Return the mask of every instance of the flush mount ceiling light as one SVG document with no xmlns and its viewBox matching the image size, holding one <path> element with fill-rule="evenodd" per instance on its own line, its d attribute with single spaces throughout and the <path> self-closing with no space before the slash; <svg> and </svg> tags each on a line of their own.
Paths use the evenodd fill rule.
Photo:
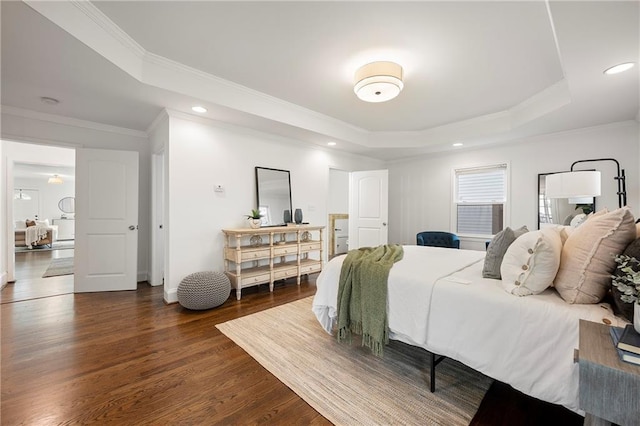
<svg viewBox="0 0 640 426">
<path fill-rule="evenodd" d="M 338 144 L 335 142 L 328 142 L 327 145 L 330 146 L 335 146 Z"/>
<path fill-rule="evenodd" d="M 455 147 L 462 147 L 463 145 L 463 143 L 459 142 L 455 143 L 453 143 L 452 146 Z"/>
<path fill-rule="evenodd" d="M 355 82 L 354 91 L 359 99 L 368 102 L 384 102 L 395 98 L 403 88 L 403 71 L 401 66 L 393 62 L 380 61 L 367 64 L 358 69 L 355 74 Z"/>
<path fill-rule="evenodd" d="M 48 179 L 48 183 L 51 184 L 62 184 L 63 182 L 63 180 L 56 174 Z"/>
<path fill-rule="evenodd" d="M 206 113 L 207 111 L 207 109 L 201 106 L 195 106 L 191 108 L 194 112 L 201 113 Z"/>
<path fill-rule="evenodd" d="M 632 62 L 626 62 L 628 63 L 623 63 L 613 66 L 609 68 L 604 71 L 604 74 L 610 75 L 620 73 L 628 70 L 632 68 L 635 64 Z"/>
</svg>

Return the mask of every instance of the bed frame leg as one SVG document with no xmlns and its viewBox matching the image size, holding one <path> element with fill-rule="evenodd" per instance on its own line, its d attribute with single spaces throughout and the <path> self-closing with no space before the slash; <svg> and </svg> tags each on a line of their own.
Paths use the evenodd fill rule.
<svg viewBox="0 0 640 426">
<path fill-rule="evenodd" d="M 434 393 L 435 391 L 435 379 L 436 367 L 439 363 L 445 359 L 447 358 L 443 356 L 439 356 L 432 352 L 429 352 L 430 356 L 430 392 Z"/>
</svg>

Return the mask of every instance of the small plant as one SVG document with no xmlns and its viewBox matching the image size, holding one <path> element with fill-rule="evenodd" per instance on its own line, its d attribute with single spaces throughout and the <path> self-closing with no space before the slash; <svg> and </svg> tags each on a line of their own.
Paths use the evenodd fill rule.
<svg viewBox="0 0 640 426">
<path fill-rule="evenodd" d="M 257 209 L 252 209 L 250 215 L 246 215 L 247 218 L 250 219 L 260 219 L 262 216 L 259 210 Z"/>
<path fill-rule="evenodd" d="M 627 303 L 636 303 L 640 304 L 640 262 L 635 258 L 625 255 L 616 255 L 614 258 L 618 264 L 617 269 L 625 274 L 620 276 L 614 275 L 612 277 L 613 279 L 612 284 L 622 293 L 620 299 Z"/>
</svg>

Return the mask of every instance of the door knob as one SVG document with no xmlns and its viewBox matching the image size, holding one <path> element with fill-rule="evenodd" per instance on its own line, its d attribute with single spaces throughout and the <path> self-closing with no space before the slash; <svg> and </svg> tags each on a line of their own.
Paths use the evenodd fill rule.
<svg viewBox="0 0 640 426">
<path fill-rule="evenodd" d="M 382 223 L 383 226 L 387 226 L 387 223 L 385 222 Z"/>
<path fill-rule="evenodd" d="M 129 228 L 129 230 L 135 230 L 135 226 L 131 225 L 127 228 Z"/>
</svg>

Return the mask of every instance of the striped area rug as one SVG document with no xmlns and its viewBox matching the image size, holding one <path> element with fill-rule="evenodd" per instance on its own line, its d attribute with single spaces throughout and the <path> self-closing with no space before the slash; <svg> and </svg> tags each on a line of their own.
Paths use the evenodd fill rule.
<svg viewBox="0 0 640 426">
<path fill-rule="evenodd" d="M 386 347 L 383 359 L 375 357 L 357 345 L 342 345 L 324 331 L 311 311 L 312 297 L 304 299 L 220 324 L 215 326 L 332 423 L 339 425 L 371 424 L 434 425 L 468 425 L 475 413 L 492 380 L 455 361 L 445 360 L 437 367 L 437 388 L 435 393 L 430 393 L 428 387 L 429 358 L 425 351 L 394 341 Z"/>
</svg>

